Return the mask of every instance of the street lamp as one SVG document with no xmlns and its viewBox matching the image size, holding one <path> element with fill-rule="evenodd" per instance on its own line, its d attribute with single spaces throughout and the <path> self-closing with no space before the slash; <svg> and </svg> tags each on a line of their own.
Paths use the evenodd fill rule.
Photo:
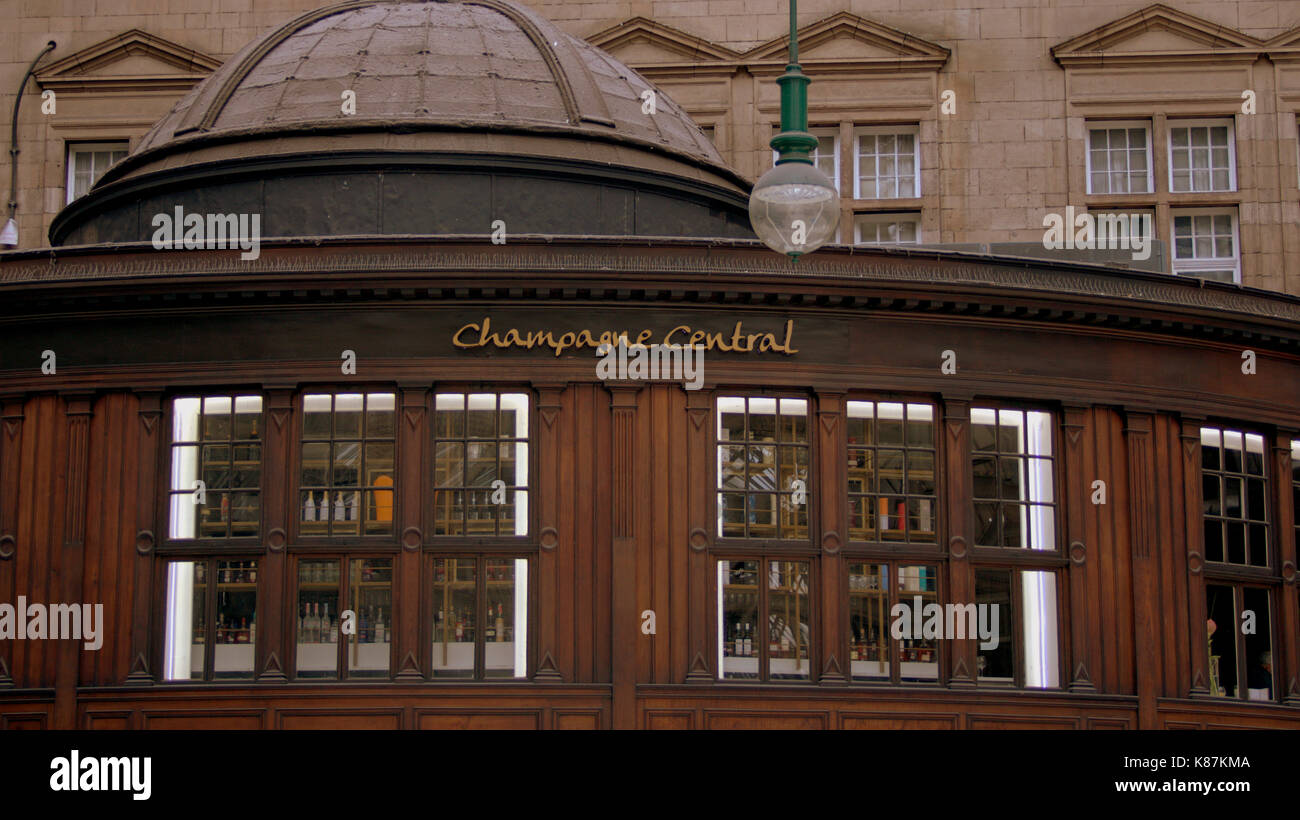
<svg viewBox="0 0 1300 820">
<path fill-rule="evenodd" d="M 797 0 L 790 0 L 790 30 L 789 63 L 784 74 L 778 80 L 781 97 L 781 130 L 769 143 L 778 155 L 775 166 L 760 178 L 753 188 L 749 202 L 751 224 L 756 234 L 768 247 L 797 259 L 802 254 L 814 251 L 833 237 L 839 218 L 839 196 L 833 182 L 815 166 L 811 155 L 819 141 L 807 131 L 807 86 L 810 81 L 799 66 L 796 24 Z"/>
</svg>

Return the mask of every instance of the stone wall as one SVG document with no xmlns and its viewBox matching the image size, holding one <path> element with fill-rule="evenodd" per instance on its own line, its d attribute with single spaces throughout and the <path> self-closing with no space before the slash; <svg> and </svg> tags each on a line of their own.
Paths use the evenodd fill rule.
<svg viewBox="0 0 1300 820">
<path fill-rule="evenodd" d="M 1239 212 L 1244 284 L 1300 295 L 1299 174 L 1295 112 L 1300 105 L 1300 84 L 1284 58 L 1151 60 L 1117 72 L 1057 63 L 1052 48 L 1147 7 L 1146 3 L 1099 0 L 802 0 L 798 16 L 801 28 L 843 11 L 951 51 L 938 70 L 889 72 L 879 67 L 894 46 L 848 35 L 821 55 L 852 64 L 841 74 L 812 74 L 812 118 L 836 125 L 881 122 L 917 122 L 922 146 L 922 231 L 925 242 L 1039 241 L 1044 213 L 1066 208 L 1151 207 L 1162 239 L 1167 239 L 1169 207 L 1231 205 Z M 25 66 L 50 38 L 59 43 L 46 65 L 134 28 L 216 59 L 227 58 L 254 38 L 322 0 L 0 0 L 0 110 L 8 117 Z M 1257 114 L 1236 114 L 1238 190 L 1231 195 L 1097 200 L 1086 195 L 1083 143 L 1085 118 L 1143 114 L 1159 138 L 1166 116 L 1234 116 L 1232 97 L 1238 85 L 1256 92 Z M 49 222 L 66 201 L 66 140 L 139 139 L 184 91 L 173 87 L 69 91 L 54 115 L 41 114 L 40 87 L 30 83 L 19 119 L 19 248 L 45 246 Z M 727 62 L 677 56 L 675 67 L 644 38 L 610 50 L 662 86 L 713 131 L 727 161 L 752 178 L 767 168 L 776 74 L 744 65 L 714 72 L 714 82 L 695 77 L 691 63 Z M 741 55 L 785 35 L 788 9 L 782 0 L 648 0 L 629 2 L 531 0 L 530 5 L 578 37 L 593 37 L 631 18 L 644 18 L 681 34 Z M 1300 26 L 1300 4 L 1291 0 L 1168 1 L 1167 7 L 1261 42 L 1271 41 Z M 1205 30 L 1183 32 L 1154 27 L 1117 51 L 1231 50 L 1231 44 L 1204 42 Z M 957 112 L 943 116 L 933 98 L 927 110 L 883 103 L 892 88 L 921 83 L 922 97 L 953 90 Z M 137 53 L 99 71 L 101 75 L 149 73 L 148 54 Z M 9 187 L 9 164 L 0 167 L 0 186 Z"/>
</svg>

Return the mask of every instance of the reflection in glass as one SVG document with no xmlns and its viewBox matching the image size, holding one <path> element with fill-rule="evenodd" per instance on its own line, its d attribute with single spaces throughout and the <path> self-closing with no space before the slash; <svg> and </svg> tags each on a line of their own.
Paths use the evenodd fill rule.
<svg viewBox="0 0 1300 820">
<path fill-rule="evenodd" d="M 234 679 L 249 678 L 254 674 L 257 625 L 257 561 L 252 559 L 203 561 L 174 561 L 167 564 L 167 607 L 164 640 L 164 680 Z M 209 605 L 215 607 L 215 615 L 209 620 Z M 215 564 L 216 576 L 208 577 Z M 215 594 L 215 600 L 209 600 L 209 593 Z"/>
<path fill-rule="evenodd" d="M 1014 684 L 1014 664 L 1015 652 L 1013 634 L 1011 570 L 976 569 L 976 603 L 978 607 L 997 607 L 999 631 L 996 647 L 985 648 L 977 645 L 977 665 L 978 679 L 983 682 Z M 991 623 L 991 617 L 985 621 Z"/>
<path fill-rule="evenodd" d="M 808 428 L 808 403 L 805 399 L 722 397 L 718 399 L 718 533 L 725 537 L 780 539 L 803 539 L 808 537 L 808 512 L 812 484 L 809 473 Z"/>
<path fill-rule="evenodd" d="M 848 564 L 849 606 L 849 653 L 852 676 L 856 679 L 890 679 L 889 601 L 888 564 Z"/>
<path fill-rule="evenodd" d="M 719 561 L 718 566 L 718 667 L 723 678 L 755 680 L 759 678 L 760 642 L 758 615 L 758 583 L 759 561 Z"/>
<path fill-rule="evenodd" d="M 1269 565 L 1268 534 L 1268 490 L 1265 469 L 1264 439 L 1261 435 L 1206 427 L 1201 429 L 1202 459 L 1202 509 L 1204 517 L 1204 543 L 1207 560 L 1232 564 L 1264 567 Z"/>
<path fill-rule="evenodd" d="M 300 495 L 297 502 L 302 535 L 380 535 L 392 533 L 395 465 L 395 393 L 367 394 L 311 394 L 303 397 L 303 440 L 300 453 Z"/>
<path fill-rule="evenodd" d="M 901 639 L 898 648 L 900 675 L 902 681 L 934 681 L 938 679 L 939 640 L 935 637 L 926 637 L 926 633 L 916 634 L 913 628 L 911 637 Z M 911 613 L 921 612 L 923 618 L 928 613 L 927 607 L 938 604 L 937 571 L 935 567 L 924 565 L 900 565 L 897 574 L 897 602 L 907 604 Z"/>
<path fill-rule="evenodd" d="M 261 452 L 259 425 L 261 421 L 262 399 L 257 396 L 219 396 L 202 398 L 179 398 L 174 400 L 171 454 L 171 483 L 169 495 L 169 537 L 177 539 L 255 536 L 259 532 L 260 506 Z"/>
<path fill-rule="evenodd" d="M 1055 511 L 1054 504 L 1052 418 L 1047 412 L 981 408 L 971 408 L 972 476 L 973 507 L 976 524 L 976 545 L 1000 546 L 1042 550 L 1056 550 Z"/>
<path fill-rule="evenodd" d="M 868 401 L 849 401 L 847 409 L 848 433 L 847 467 L 850 516 L 850 536 L 851 540 L 882 543 L 894 542 L 935 543 L 937 514 L 934 449 L 933 406 L 926 404 L 879 403 Z"/>
<path fill-rule="evenodd" d="M 175 561 L 167 563 L 166 617 L 164 643 L 164 680 L 203 680 L 206 660 L 207 627 L 206 620 L 207 562 Z"/>
<path fill-rule="evenodd" d="M 440 558 L 434 560 L 433 579 L 433 643 L 432 650 L 434 677 L 473 677 L 475 668 L 475 626 L 477 622 L 476 592 L 477 588 L 477 558 Z"/>
<path fill-rule="evenodd" d="M 389 677 L 393 617 L 392 597 L 393 563 L 392 558 L 367 558 L 350 560 L 348 597 L 349 609 L 356 614 L 356 633 L 347 637 L 347 662 L 348 676 L 354 678 L 385 678 Z"/>
<path fill-rule="evenodd" d="M 526 613 L 526 579 L 527 561 L 522 559 L 487 558 L 485 562 L 486 614 L 484 621 L 484 668 L 486 677 L 522 678 L 526 675 L 524 648 L 524 630 L 522 626 Z"/>
<path fill-rule="evenodd" d="M 339 560 L 335 559 L 298 560 L 298 594 L 296 610 L 296 673 L 299 678 L 335 678 L 338 674 L 338 647 L 341 629 L 340 623 Z"/>
<path fill-rule="evenodd" d="M 528 395 L 520 393 L 486 393 L 476 394 L 440 393 L 435 397 L 434 436 L 434 519 L 436 535 L 526 535 L 528 514 Z"/>
<path fill-rule="evenodd" d="M 809 655 L 811 630 L 810 624 L 808 563 L 771 560 L 768 564 L 768 616 L 769 676 L 771 680 L 792 679 L 806 679 L 810 678 Z"/>
</svg>

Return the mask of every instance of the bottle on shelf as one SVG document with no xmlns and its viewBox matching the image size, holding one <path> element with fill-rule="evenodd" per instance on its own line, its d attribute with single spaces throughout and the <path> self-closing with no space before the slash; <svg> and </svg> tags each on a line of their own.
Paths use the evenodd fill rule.
<svg viewBox="0 0 1300 820">
<path fill-rule="evenodd" d="M 223 522 L 229 521 L 230 507 L 230 502 L 228 494 L 223 494 L 221 498 L 220 512 L 221 518 L 219 519 Z"/>
<path fill-rule="evenodd" d="M 463 617 L 459 612 L 456 613 L 455 636 L 456 642 L 462 642 L 464 639 L 465 630 L 464 629 L 464 621 Z"/>
<path fill-rule="evenodd" d="M 303 604 L 303 612 L 297 616 L 297 629 L 296 633 L 297 637 L 297 643 L 305 643 L 305 632 L 304 632 L 306 616 L 307 605 Z"/>
<path fill-rule="evenodd" d="M 347 520 L 345 512 L 343 492 L 336 492 L 335 497 L 333 513 L 333 520 L 338 521 L 342 521 Z"/>
<path fill-rule="evenodd" d="M 745 633 L 743 641 L 743 647 L 742 656 L 749 657 L 753 655 L 752 630 L 752 625 L 747 623 L 745 626 Z"/>
<path fill-rule="evenodd" d="M 315 522 L 317 517 L 315 497 L 313 492 L 309 492 L 303 506 L 303 521 L 308 522 Z"/>
<path fill-rule="evenodd" d="M 325 602 L 321 628 L 322 630 L 322 638 L 321 642 L 329 642 L 329 637 L 332 632 L 332 623 L 329 614 L 329 610 L 328 603 Z"/>
<path fill-rule="evenodd" d="M 330 510 L 329 503 L 329 495 L 328 491 L 323 491 L 319 507 L 318 521 L 329 521 L 329 514 Z"/>
<path fill-rule="evenodd" d="M 383 643 L 387 641 L 387 629 L 383 619 L 383 609 L 379 607 L 374 630 L 374 642 L 379 643 Z"/>
<path fill-rule="evenodd" d="M 504 619 L 502 603 L 498 603 L 495 621 L 495 628 L 496 640 L 502 643 L 505 639 Z"/>
<path fill-rule="evenodd" d="M 241 625 L 237 633 L 237 643 L 247 644 L 249 641 L 249 635 L 248 622 L 246 618 L 242 618 L 241 621 Z"/>
</svg>

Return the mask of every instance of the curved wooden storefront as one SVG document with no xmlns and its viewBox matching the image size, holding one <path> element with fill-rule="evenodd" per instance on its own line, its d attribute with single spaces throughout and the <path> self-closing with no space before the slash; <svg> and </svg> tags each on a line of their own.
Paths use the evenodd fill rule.
<svg viewBox="0 0 1300 820">
<path fill-rule="evenodd" d="M 746 241 L 511 238 L 503 247 L 475 239 L 267 242 L 258 261 L 240 262 L 237 252 L 154 251 L 142 244 L 8 254 L 0 263 L 0 600 L 103 602 L 107 626 L 101 651 L 81 651 L 74 641 L 0 641 L 0 727 L 155 728 L 451 727 L 566 728 L 1144 728 L 1300 726 L 1300 606 L 1296 586 L 1300 353 L 1300 300 L 1208 282 L 1095 267 L 917 251 L 828 249 L 794 264 Z M 972 601 L 979 569 L 1049 573 L 1058 601 L 1055 684 L 1045 690 L 979 681 L 973 640 L 944 646 L 934 684 L 875 683 L 855 678 L 846 598 L 848 565 L 903 560 L 936 566 L 944 600 Z M 435 535 L 431 433 L 435 392 L 509 389 L 529 396 L 528 535 L 493 539 Z M 394 520 L 390 533 L 325 542 L 302 534 L 296 467 L 303 393 L 376 390 L 396 397 Z M 234 391 L 262 396 L 261 510 L 255 537 L 212 548 L 178 545 L 166 537 L 172 398 Z M 718 537 L 717 399 L 725 396 L 774 396 L 806 401 L 809 469 L 806 531 L 780 542 Z M 526 680 L 442 681 L 430 675 L 428 582 L 432 562 L 445 553 L 510 555 L 529 563 Z M 907 546 L 854 540 L 848 497 L 849 402 L 919 402 L 933 407 L 935 511 L 933 543 Z M 392 560 L 391 666 L 384 680 L 314 682 L 294 677 L 295 565 L 306 557 L 360 555 Z M 257 561 L 258 626 L 250 681 L 162 682 L 164 562 L 170 557 L 216 554 Z M 717 560 L 801 561 L 812 577 L 806 682 L 718 681 Z M 1052 549 L 980 546 L 972 500 L 971 413 L 987 407 L 1046 411 L 1052 423 Z M 1263 441 L 1267 560 L 1248 567 L 1215 560 L 1205 545 L 1202 428 L 1245 432 Z M 1212 696 L 1206 585 L 1266 592 L 1272 661 L 1271 703 Z M 603 331 L 709 344 L 699 391 L 673 381 L 600 381 L 582 330 L 596 342 Z M 345 350 L 356 352 L 355 374 L 339 368 Z M 45 350 L 56 353 L 55 372 L 42 373 Z M 655 612 L 655 633 L 643 632 L 644 610 Z"/>
</svg>

